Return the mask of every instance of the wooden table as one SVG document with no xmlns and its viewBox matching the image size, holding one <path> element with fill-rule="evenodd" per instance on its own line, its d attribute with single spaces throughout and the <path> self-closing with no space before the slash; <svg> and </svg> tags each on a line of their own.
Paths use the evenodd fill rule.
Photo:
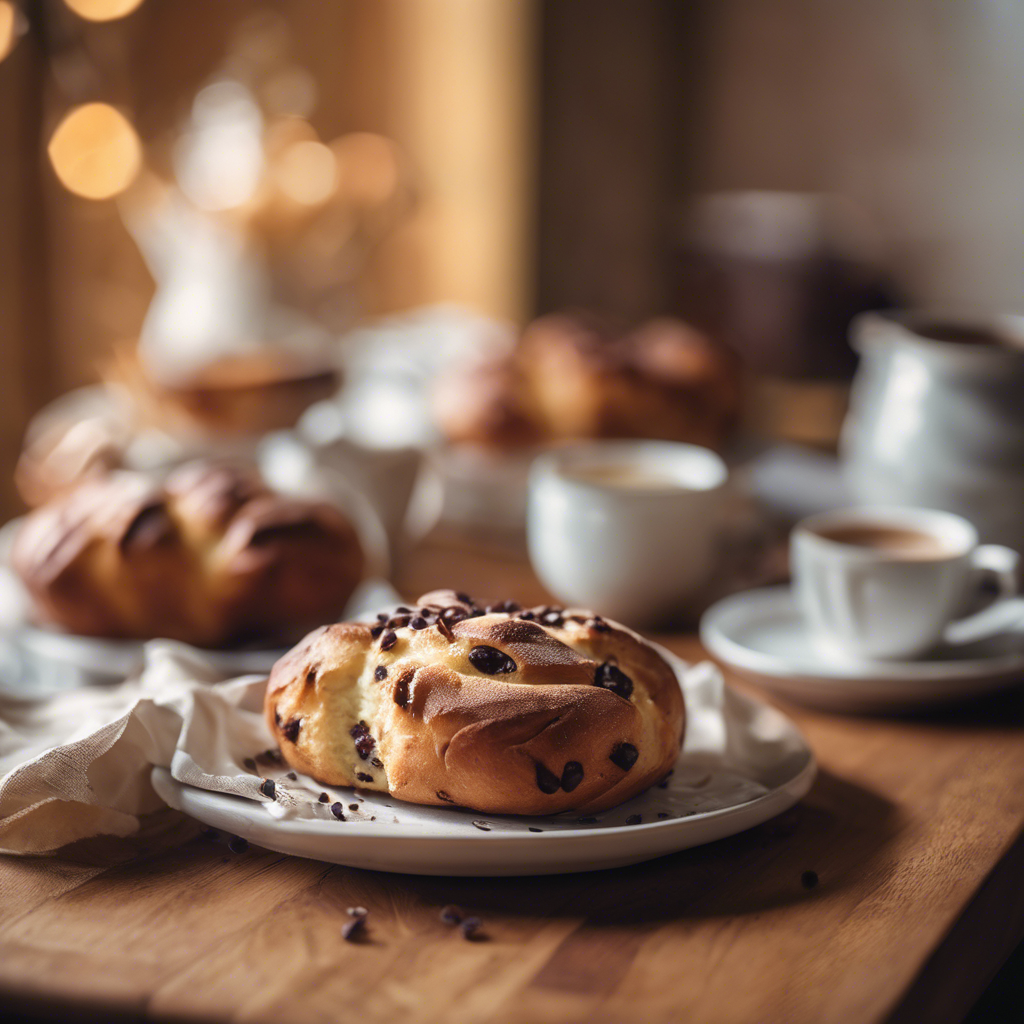
<svg viewBox="0 0 1024 1024">
<path fill-rule="evenodd" d="M 517 879 L 465 879 L 386 875 L 300 860 L 252 847 L 239 855 L 201 835 L 196 824 L 169 811 L 156 816 L 137 838 L 84 841 L 52 858 L 0 858 L 0 1005 L 51 1010 L 58 1019 L 255 1021 L 462 1022 L 835 1022 L 958 1021 L 1024 933 L 1024 691 L 957 711 L 903 720 L 834 717 L 786 706 L 816 750 L 822 773 L 808 797 L 790 812 L 745 834 L 635 867 L 597 873 Z M 408 596 L 448 583 L 479 595 L 544 600 L 538 584 L 519 560 L 434 542 L 414 553 L 402 581 Z M 485 921 L 486 941 L 469 942 L 439 920 L 439 907 L 455 902 Z M 354 945 L 340 938 L 346 908 L 356 903 L 371 909 L 369 940 Z M 687 658 L 702 656 L 693 636 L 658 637 Z M 817 872 L 818 885 L 804 885 L 807 871 Z"/>
</svg>

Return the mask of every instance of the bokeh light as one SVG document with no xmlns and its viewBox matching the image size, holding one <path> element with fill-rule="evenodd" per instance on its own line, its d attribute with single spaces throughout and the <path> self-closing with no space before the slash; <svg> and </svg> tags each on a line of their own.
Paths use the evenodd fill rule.
<svg viewBox="0 0 1024 1024">
<path fill-rule="evenodd" d="M 335 156 L 331 149 L 318 141 L 305 140 L 292 143 L 280 156 L 273 168 L 275 182 L 284 194 L 296 202 L 305 205 L 315 205 L 323 202 L 333 193 L 337 179 L 337 164 Z"/>
<path fill-rule="evenodd" d="M 142 152 L 139 138 L 131 124 L 112 106 L 102 103 L 90 103 L 72 109 L 59 124 L 49 143 L 48 154 L 57 176 L 68 190 L 85 198 L 106 199 L 123 192 L 137 176 L 142 164 Z"/>
<path fill-rule="evenodd" d="M 117 19 L 125 16 L 133 11 L 141 4 L 142 0 L 64 0 L 67 6 L 77 14 L 85 19 L 99 22 Z"/>
<path fill-rule="evenodd" d="M 340 168 L 341 187 L 348 200 L 358 205 L 373 206 L 383 204 L 393 197 L 398 190 L 401 178 L 400 160 L 396 145 L 387 137 L 367 132 L 354 132 L 340 137 L 330 144 Z"/>
<path fill-rule="evenodd" d="M 20 31 L 19 21 L 20 17 L 19 12 L 9 0 L 0 0 L 0 60 L 4 59 L 13 48 Z"/>
</svg>

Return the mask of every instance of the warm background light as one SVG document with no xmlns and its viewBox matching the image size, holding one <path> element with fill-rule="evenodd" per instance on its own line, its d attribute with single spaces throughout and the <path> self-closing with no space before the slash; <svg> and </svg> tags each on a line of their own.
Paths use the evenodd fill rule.
<svg viewBox="0 0 1024 1024">
<path fill-rule="evenodd" d="M 83 18 L 93 21 L 107 21 L 123 17 L 137 8 L 143 0 L 65 0 L 66 5 Z"/>
<path fill-rule="evenodd" d="M 273 169 L 274 178 L 278 186 L 291 200 L 306 205 L 315 205 L 325 201 L 333 192 L 337 178 L 337 165 L 334 153 L 329 147 L 317 141 L 306 140 L 293 143 L 282 153 Z"/>
<path fill-rule="evenodd" d="M 142 160 L 141 145 L 135 130 L 122 114 L 106 103 L 89 103 L 71 110 L 56 129 L 49 143 L 48 153 L 57 176 L 71 192 L 89 199 L 106 199 L 123 192 L 134 180 L 140 169 Z"/>
<path fill-rule="evenodd" d="M 18 13 L 12 3 L 7 0 L 0 0 L 0 60 L 7 56 L 13 47 L 16 40 L 18 25 Z"/>
</svg>

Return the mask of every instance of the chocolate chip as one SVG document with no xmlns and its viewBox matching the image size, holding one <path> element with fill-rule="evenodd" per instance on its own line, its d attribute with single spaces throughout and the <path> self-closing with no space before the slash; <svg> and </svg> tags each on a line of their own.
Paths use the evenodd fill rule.
<svg viewBox="0 0 1024 1024">
<path fill-rule="evenodd" d="M 471 605 L 473 602 L 472 598 L 469 595 L 462 591 L 456 591 L 455 594 L 456 599 L 463 603 Z"/>
<path fill-rule="evenodd" d="M 482 937 L 479 933 L 483 921 L 476 917 L 467 917 L 462 921 L 460 926 L 463 937 L 470 941 L 476 940 Z"/>
<path fill-rule="evenodd" d="M 291 719 L 284 724 L 281 730 L 283 736 L 292 743 L 296 742 L 298 737 L 301 725 L 301 718 L 296 717 Z"/>
<path fill-rule="evenodd" d="M 274 781 L 270 779 L 263 779 L 259 787 L 259 792 L 265 796 L 272 800 L 276 800 L 276 785 Z"/>
<path fill-rule="evenodd" d="M 389 614 L 381 612 L 383 613 L 377 613 L 376 618 L 378 622 L 383 623 L 387 622 L 389 618 Z"/>
<path fill-rule="evenodd" d="M 535 833 L 541 833 L 543 830 L 539 828 L 533 827 L 529 827 L 528 831 Z"/>
<path fill-rule="evenodd" d="M 279 749 L 269 749 L 257 755 L 255 759 L 257 764 L 281 764 L 283 760 Z"/>
<path fill-rule="evenodd" d="M 248 850 L 249 844 L 247 840 L 241 837 L 235 836 L 229 841 L 228 846 L 229 850 L 233 853 L 240 854 Z"/>
<path fill-rule="evenodd" d="M 353 942 L 358 940 L 365 927 L 365 917 L 355 917 L 343 925 L 341 929 L 341 934 L 346 941 Z"/>
<path fill-rule="evenodd" d="M 819 876 L 814 870 L 805 870 L 801 877 L 801 883 L 805 889 L 812 889 L 818 885 L 819 881 Z"/>
<path fill-rule="evenodd" d="M 490 825 L 486 822 L 479 820 L 473 820 L 472 823 L 477 829 L 484 831 L 491 831 Z"/>
<path fill-rule="evenodd" d="M 393 629 L 403 628 L 409 624 L 410 620 L 410 615 L 399 615 L 401 616 L 396 616 L 389 620 L 387 626 Z"/>
<path fill-rule="evenodd" d="M 357 772 L 356 775 L 357 780 L 365 782 L 374 782 L 373 776 L 363 772 Z"/>
<path fill-rule="evenodd" d="M 595 631 L 601 633 L 606 633 L 611 631 L 611 628 L 599 617 L 595 617 L 589 624 L 590 628 Z"/>
<path fill-rule="evenodd" d="M 355 803 L 348 805 L 350 811 L 358 811 L 359 807 L 359 803 Z"/>
<path fill-rule="evenodd" d="M 336 802 L 331 805 L 331 813 L 340 821 L 346 821 L 343 811 L 343 806 L 340 802 Z"/>
<path fill-rule="evenodd" d="M 329 794 L 325 792 L 321 792 L 317 800 L 322 803 L 327 803 L 330 799 Z"/>
<path fill-rule="evenodd" d="M 297 781 L 297 774 L 293 771 L 289 771 L 286 776 L 287 778 L 293 781 Z"/>
<path fill-rule="evenodd" d="M 443 907 L 440 912 L 440 918 L 442 922 L 448 925 L 455 925 L 460 923 L 463 919 L 463 911 L 458 906 L 450 904 Z"/>
<path fill-rule="evenodd" d="M 550 610 L 541 615 L 539 621 L 544 625 L 555 627 L 562 627 L 564 624 L 564 619 L 561 613 L 556 610 Z"/>
<path fill-rule="evenodd" d="M 410 628 L 417 631 L 427 628 L 428 624 L 427 620 L 421 616 L 416 616 L 411 619 L 409 623 Z"/>
<path fill-rule="evenodd" d="M 384 631 L 385 626 L 383 624 L 372 627 L 370 631 L 372 639 L 375 639 L 381 635 Z"/>
<path fill-rule="evenodd" d="M 564 765 L 561 781 L 561 788 L 567 792 L 573 791 L 582 781 L 584 777 L 584 769 L 581 763 L 576 761 L 569 761 Z"/>
<path fill-rule="evenodd" d="M 411 613 L 412 609 L 404 605 L 400 605 L 395 609 L 396 613 Z"/>
<path fill-rule="evenodd" d="M 369 912 L 367 908 L 360 906 L 355 906 L 347 908 L 347 914 L 351 917 L 364 919 L 368 917 Z"/>
<path fill-rule="evenodd" d="M 595 685 L 609 690 L 625 699 L 629 699 L 633 690 L 633 683 L 630 677 L 615 665 L 608 661 L 598 666 L 595 675 Z"/>
<path fill-rule="evenodd" d="M 470 662 L 478 671 L 488 674 L 503 674 L 517 671 L 517 667 L 513 659 L 503 652 L 491 646 L 480 645 L 471 649 L 468 656 Z"/>
<path fill-rule="evenodd" d="M 625 825 L 633 825 L 640 824 L 642 820 L 642 816 L 639 814 L 633 814 L 628 816 L 625 820 Z"/>
<path fill-rule="evenodd" d="M 581 824 L 587 824 L 598 823 L 598 818 L 591 816 L 585 816 L 577 819 L 577 822 Z"/>
<path fill-rule="evenodd" d="M 410 669 L 403 673 L 397 681 L 393 693 L 393 700 L 400 708 L 405 709 L 408 707 L 410 698 L 410 683 L 415 674 L 415 669 Z"/>
<path fill-rule="evenodd" d="M 374 757 L 370 759 L 370 763 L 375 767 L 382 769 L 384 766 L 383 762 L 378 757 Z"/>
<path fill-rule="evenodd" d="M 542 764 L 538 762 L 536 765 L 536 779 L 538 788 L 543 792 L 547 794 L 552 794 L 558 791 L 561 785 L 561 779 Z"/>
<path fill-rule="evenodd" d="M 390 630 L 382 635 L 380 642 L 380 650 L 387 650 L 393 647 L 397 642 L 398 638 L 396 633 Z"/>
<path fill-rule="evenodd" d="M 387 669 L 384 665 L 379 665 L 375 668 L 374 675 L 375 680 L 382 681 L 387 677 Z"/>
<path fill-rule="evenodd" d="M 670 814 L 667 812 L 661 811 L 657 813 L 657 819 L 666 819 L 670 817 Z"/>
<path fill-rule="evenodd" d="M 361 721 L 349 731 L 355 742 L 355 748 L 361 759 L 366 760 L 375 747 L 375 742 L 373 738 L 370 734 L 369 729 L 365 722 Z"/>
<path fill-rule="evenodd" d="M 535 612 L 528 610 L 523 612 L 518 616 L 522 620 L 529 621 L 533 621 L 536 617 Z"/>
<path fill-rule="evenodd" d="M 245 758 L 243 762 L 243 766 L 250 772 L 255 772 L 257 767 L 255 760 L 252 758 Z"/>
<path fill-rule="evenodd" d="M 630 770 L 635 764 L 639 755 L 637 748 L 632 744 L 623 742 L 615 746 L 609 756 L 609 759 L 618 767 L 625 771 Z"/>
<path fill-rule="evenodd" d="M 436 793 L 437 798 L 445 802 L 450 803 L 454 803 L 453 799 L 446 791 L 442 790 L 438 790 Z"/>
<path fill-rule="evenodd" d="M 316 682 L 318 667 L 310 667 L 307 671 L 305 679 L 306 685 L 311 685 Z"/>
<path fill-rule="evenodd" d="M 437 627 L 439 631 L 445 638 L 449 642 L 453 642 L 455 638 L 450 626 L 443 616 L 437 619 Z"/>
</svg>

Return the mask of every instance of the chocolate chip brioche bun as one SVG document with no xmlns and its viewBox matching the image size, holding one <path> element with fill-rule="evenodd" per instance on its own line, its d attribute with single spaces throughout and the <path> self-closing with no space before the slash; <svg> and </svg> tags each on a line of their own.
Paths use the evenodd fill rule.
<svg viewBox="0 0 1024 1024">
<path fill-rule="evenodd" d="M 674 765 L 681 746 L 685 717 L 681 688 L 672 669 L 651 646 L 624 627 L 583 610 L 544 608 L 523 609 L 511 602 L 483 609 L 464 594 L 442 589 L 420 597 L 414 609 L 403 608 L 371 625 L 346 622 L 316 629 L 274 666 L 266 691 L 265 714 L 287 763 L 324 784 L 374 789 L 415 804 L 465 806 L 482 812 L 530 815 L 603 810 L 631 798 L 665 776 Z"/>
</svg>

